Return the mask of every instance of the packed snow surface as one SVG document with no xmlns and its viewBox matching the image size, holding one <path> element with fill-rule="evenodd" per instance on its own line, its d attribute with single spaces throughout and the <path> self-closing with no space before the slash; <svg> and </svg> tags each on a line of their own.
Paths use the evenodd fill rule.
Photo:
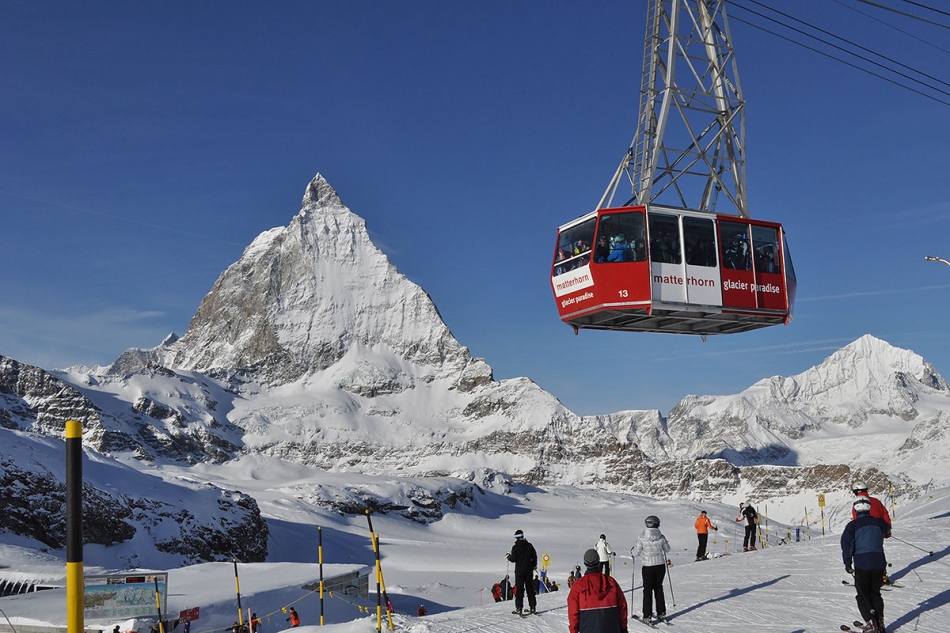
<svg viewBox="0 0 950 633">
<path fill-rule="evenodd" d="M 665 586 L 672 631 L 683 633 L 732 633 L 736 628 L 790 633 L 829 632 L 858 618 L 853 587 L 841 583 L 848 578 L 841 563 L 839 537 L 847 517 L 846 507 L 826 507 L 824 517 L 809 516 L 810 525 L 784 526 L 768 521 L 768 546 L 751 553 L 735 552 L 740 533 L 735 521 L 737 509 L 731 505 L 657 500 L 637 496 L 560 487 L 546 490 L 520 486 L 508 495 L 486 494 L 474 504 L 426 526 L 393 516 L 373 515 L 373 527 L 380 536 L 383 578 L 396 611 L 394 629 L 413 633 L 512 632 L 562 633 L 567 630 L 567 575 L 603 532 L 618 555 L 614 569 L 634 613 L 639 613 L 642 596 L 638 565 L 629 559 L 629 551 L 649 514 L 661 517 L 661 528 L 672 544 L 670 573 Z M 257 497 L 272 527 L 269 563 L 238 564 L 242 604 L 263 618 L 262 633 L 287 630 L 285 607 L 294 606 L 304 621 L 296 633 L 318 633 L 320 594 L 301 587 L 319 579 L 317 527 L 322 527 L 324 575 L 355 569 L 372 570 L 374 559 L 365 516 L 344 516 L 311 503 L 316 486 L 326 495 L 354 484 L 377 488 L 380 495 L 398 496 L 399 482 L 366 476 L 321 473 L 275 461 L 248 459 L 222 466 L 201 466 L 201 478 L 226 480 Z M 950 543 L 950 490 L 942 489 L 894 508 L 894 537 L 886 543 L 891 579 L 898 586 L 884 593 L 888 631 L 950 631 Z M 224 562 L 169 570 L 168 614 L 200 606 L 201 618 L 192 625 L 192 633 L 226 629 L 237 617 L 233 564 Z M 539 615 L 524 620 L 511 614 L 512 602 L 494 604 L 489 587 L 510 572 L 505 557 L 519 528 L 542 556 L 550 556 L 550 577 L 561 584 L 559 591 L 538 596 Z M 366 633 L 377 628 L 375 582 L 371 574 L 369 601 L 352 596 L 325 596 L 325 632 Z M 15 625 L 65 624 L 65 593 L 62 589 L 0 599 L 0 607 Z M 5 579 L 15 573 L 36 578 L 62 577 L 65 563 L 57 553 L 41 554 L 13 543 L 0 546 Z M 710 535 L 711 560 L 694 563 L 696 543 L 692 522 L 703 508 L 720 529 Z M 86 622 L 88 629 L 148 631 L 149 621 Z M 425 604 L 430 615 L 416 617 L 419 604 Z M 87 565 L 86 574 L 113 570 Z M 630 630 L 646 630 L 642 624 L 630 621 Z M 764 526 L 767 507 L 758 507 Z M 285 480 L 275 487 L 275 474 Z M 389 629 L 384 612 L 381 627 Z"/>
</svg>

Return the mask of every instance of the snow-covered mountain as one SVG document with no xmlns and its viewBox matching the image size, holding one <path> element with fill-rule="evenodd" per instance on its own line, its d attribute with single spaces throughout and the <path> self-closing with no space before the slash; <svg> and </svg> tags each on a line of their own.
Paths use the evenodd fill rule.
<svg viewBox="0 0 950 633">
<path fill-rule="evenodd" d="M 509 479 L 537 486 L 567 485 L 672 497 L 731 501 L 742 496 L 796 500 L 817 490 L 846 492 L 850 481 L 861 476 L 877 489 L 913 496 L 927 483 L 950 484 L 945 438 L 950 427 L 950 386 L 922 357 L 866 335 L 799 376 L 764 379 L 738 395 L 686 397 L 665 416 L 658 411 L 626 411 L 604 416 L 577 416 L 528 378 L 494 381 L 489 364 L 473 356 L 452 335 L 428 294 L 401 274 L 371 242 L 362 220 L 348 209 L 319 174 L 307 187 L 301 209 L 288 226 L 264 231 L 217 280 L 182 337 L 171 335 L 154 349 L 129 349 L 108 367 L 77 367 L 50 373 L 0 356 L 0 426 L 25 442 L 61 438 L 66 418 L 82 420 L 84 444 L 102 460 L 147 471 L 229 462 L 244 455 L 273 458 L 330 471 L 405 477 L 457 477 L 482 490 Z M 457 499 L 459 491 L 440 484 L 405 498 L 416 511 L 436 499 Z M 0 475 L 20 465 L 19 456 L 0 441 Z M 340 507 L 367 508 L 366 496 L 353 489 Z"/>
<path fill-rule="evenodd" d="M 913 352 L 896 348 L 870 335 L 866 335 L 827 358 L 823 363 L 796 376 L 766 378 L 736 396 L 684 398 L 669 414 L 668 426 L 682 457 L 706 458 L 723 457 L 736 464 L 756 463 L 802 465 L 828 460 L 827 442 L 816 445 L 815 441 L 841 437 L 850 438 L 870 432 L 888 432 L 908 436 L 917 422 L 931 420 L 950 404 L 950 387 L 929 363 Z M 857 460 L 857 453 L 850 451 L 840 456 L 846 464 Z"/>
</svg>

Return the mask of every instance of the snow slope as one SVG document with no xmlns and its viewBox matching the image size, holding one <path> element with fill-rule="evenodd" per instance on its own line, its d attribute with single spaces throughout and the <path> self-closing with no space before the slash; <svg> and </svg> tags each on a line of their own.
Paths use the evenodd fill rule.
<svg viewBox="0 0 950 633">
<path fill-rule="evenodd" d="M 486 494 L 474 508 L 448 514 L 440 521 L 424 525 L 394 516 L 374 516 L 374 528 L 381 536 L 382 567 L 387 588 L 397 612 L 395 629 L 415 633 L 460 633 L 467 631 L 562 633 L 567 630 L 566 575 L 603 531 L 619 555 L 616 574 L 628 597 L 633 578 L 633 609 L 638 609 L 641 593 L 637 569 L 626 556 L 648 514 L 657 514 L 673 547 L 667 593 L 673 630 L 682 633 L 724 633 L 742 629 L 795 633 L 832 631 L 858 617 L 853 588 L 845 585 L 838 541 L 847 508 L 827 508 L 824 539 L 815 517 L 802 542 L 778 545 L 776 540 L 794 531 L 769 522 L 769 548 L 734 555 L 737 533 L 732 506 L 673 501 L 563 487 L 543 490 L 520 486 L 507 496 Z M 403 483 L 394 479 L 313 473 L 300 466 L 283 466 L 253 459 L 221 467 L 205 466 L 204 477 L 225 479 L 258 498 L 271 526 L 273 562 L 239 565 L 243 603 L 264 618 L 264 633 L 276 633 L 287 628 L 281 608 L 293 604 L 303 618 L 305 633 L 318 621 L 318 595 L 300 587 L 317 576 L 316 527 L 323 526 L 324 561 L 329 566 L 369 566 L 373 560 L 365 517 L 343 516 L 312 503 L 308 492 L 321 485 L 325 492 L 357 485 L 376 488 L 380 494 L 397 500 Z M 886 543 L 891 576 L 900 587 L 884 593 L 889 631 L 947 631 L 950 618 L 950 490 L 943 489 L 896 508 L 894 538 Z M 511 603 L 493 604 L 488 588 L 508 571 L 504 557 L 515 529 L 523 529 L 540 554 L 550 554 L 550 576 L 562 584 L 562 591 L 538 596 L 540 615 L 523 621 L 510 614 Z M 191 629 L 196 633 L 228 627 L 236 616 L 233 569 L 228 563 L 212 563 L 170 570 L 168 612 L 201 606 L 202 618 Z M 62 590 L 0 599 L 0 608 L 16 624 L 39 623 L 62 624 L 66 616 Z M 367 633 L 376 627 L 375 602 L 341 596 L 327 599 L 327 626 L 321 630 L 342 633 Z M 691 525 L 700 508 L 706 509 L 720 530 L 710 538 L 710 551 L 719 557 L 700 563 L 693 562 L 696 539 Z M 18 573 L 48 574 L 56 564 L 8 544 L 0 553 Z M 290 469 L 275 474 L 286 478 L 286 484 L 276 487 L 259 476 L 269 467 Z M 108 632 L 114 624 L 147 630 L 146 622 L 98 622 Z M 411 615 L 422 602 L 431 614 L 422 619 Z M 646 630 L 641 624 L 630 622 L 630 630 Z"/>
</svg>

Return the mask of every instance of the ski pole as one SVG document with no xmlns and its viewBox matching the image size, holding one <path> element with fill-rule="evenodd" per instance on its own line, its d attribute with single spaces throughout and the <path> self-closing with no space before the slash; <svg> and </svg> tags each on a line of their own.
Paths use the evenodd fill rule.
<svg viewBox="0 0 950 633">
<path fill-rule="evenodd" d="M 933 556 L 934 552 L 925 549 L 903 540 L 892 536 L 890 537 L 899 542 L 903 543 L 921 551 L 928 553 L 929 556 Z"/>
<path fill-rule="evenodd" d="M 633 588 L 637 583 L 637 564 L 632 555 L 630 558 L 630 604 L 633 605 Z"/>
<path fill-rule="evenodd" d="M 674 607 L 676 606 L 671 577 L 671 572 L 669 571 L 672 567 L 671 561 L 667 558 L 667 576 L 669 583 L 670 587 L 670 591 L 672 606 Z"/>
<path fill-rule="evenodd" d="M 631 548 L 631 598 L 630 602 L 632 608 L 634 598 L 635 578 L 635 559 L 633 556 L 633 548 Z"/>
</svg>

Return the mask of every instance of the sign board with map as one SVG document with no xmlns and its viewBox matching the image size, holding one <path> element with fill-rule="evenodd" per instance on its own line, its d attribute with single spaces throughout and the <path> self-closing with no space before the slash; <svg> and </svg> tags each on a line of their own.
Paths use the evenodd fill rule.
<svg viewBox="0 0 950 633">
<path fill-rule="evenodd" d="M 140 616 L 159 616 L 156 602 L 156 583 L 162 606 L 167 598 L 167 573 L 130 573 L 84 577 L 84 619 L 117 618 L 130 618 Z"/>
</svg>

